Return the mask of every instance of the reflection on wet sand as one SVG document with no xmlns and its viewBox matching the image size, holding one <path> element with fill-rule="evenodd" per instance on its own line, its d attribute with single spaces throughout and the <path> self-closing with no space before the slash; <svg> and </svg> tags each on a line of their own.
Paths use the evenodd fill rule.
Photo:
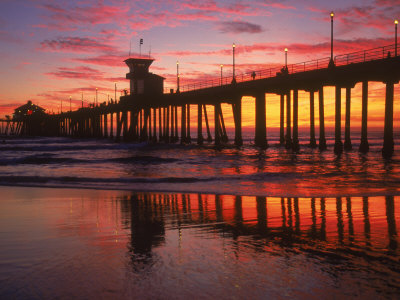
<svg viewBox="0 0 400 300">
<path fill-rule="evenodd" d="M 0 249 L 0 298 L 32 298 L 34 294 L 43 299 L 63 298 L 66 294 L 73 298 L 98 298 L 185 299 L 189 298 L 248 299 L 322 298 L 328 295 L 332 298 L 396 298 L 400 291 L 400 253 L 398 245 L 398 227 L 400 223 L 400 196 L 315 198 L 283 197 L 253 197 L 232 195 L 136 193 L 76 190 L 60 197 L 60 190 L 44 189 L 31 189 L 31 194 L 22 189 L 7 189 L 11 196 L 0 202 L 0 236 L 3 243 Z"/>
<path fill-rule="evenodd" d="M 304 245 L 317 242 L 324 243 L 328 247 L 348 247 L 370 250 L 381 251 L 386 250 L 390 253 L 397 254 L 398 243 L 395 207 L 395 200 L 394 196 L 352 198 L 348 197 L 326 198 L 278 198 L 191 194 L 152 194 L 144 193 L 118 199 L 122 203 L 123 219 L 130 220 L 131 236 L 131 251 L 135 254 L 150 254 L 153 247 L 157 247 L 165 241 L 165 230 L 199 227 L 203 233 L 214 232 L 223 233 L 224 238 L 230 237 L 235 240 L 242 236 L 251 236 L 253 240 L 264 239 L 289 245 Z M 374 217 L 371 223 L 369 202 L 373 202 L 374 209 L 372 213 Z M 376 231 L 373 224 L 377 225 Z"/>
</svg>

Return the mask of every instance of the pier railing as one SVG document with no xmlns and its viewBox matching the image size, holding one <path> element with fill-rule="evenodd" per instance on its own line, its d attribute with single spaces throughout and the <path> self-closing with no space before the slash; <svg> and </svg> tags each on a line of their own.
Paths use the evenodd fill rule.
<svg viewBox="0 0 400 300">
<path fill-rule="evenodd" d="M 288 65 L 286 70 L 284 65 L 281 67 L 277 67 L 240 74 L 235 76 L 235 79 L 237 83 L 260 79 L 275 77 L 284 74 L 291 74 L 327 68 L 331 59 L 328 57 L 323 59 L 314 60 Z M 345 54 L 336 56 L 334 59 L 335 66 L 341 66 L 387 58 L 395 56 L 395 45 L 389 45 L 387 46 Z M 232 83 L 233 77 L 231 76 L 227 76 L 222 78 L 196 82 L 180 86 L 180 92 L 186 92 L 201 89 L 219 86 L 228 85 Z"/>
</svg>

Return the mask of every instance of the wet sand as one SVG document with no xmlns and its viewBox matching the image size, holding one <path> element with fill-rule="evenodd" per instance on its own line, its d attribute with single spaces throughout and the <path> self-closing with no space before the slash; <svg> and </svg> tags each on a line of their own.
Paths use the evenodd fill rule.
<svg viewBox="0 0 400 300">
<path fill-rule="evenodd" d="M 166 193 L 140 193 L 123 191 L 13 187 L 0 188 L 0 299 L 38 298 L 43 299 L 133 298 L 148 299 L 208 299 L 279 298 L 283 299 L 394 298 L 400 293 L 400 270 L 398 240 L 400 217 L 400 196 L 314 198 L 233 196 L 229 195 Z"/>
</svg>

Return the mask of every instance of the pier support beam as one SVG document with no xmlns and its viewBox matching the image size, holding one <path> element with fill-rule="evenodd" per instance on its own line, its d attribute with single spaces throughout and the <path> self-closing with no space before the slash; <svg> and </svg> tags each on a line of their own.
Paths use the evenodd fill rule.
<svg viewBox="0 0 400 300">
<path fill-rule="evenodd" d="M 212 142 L 212 138 L 210 129 L 209 124 L 207 111 L 206 106 L 207 105 L 203 105 L 205 119 L 207 132 L 207 140 L 208 142 Z"/>
<path fill-rule="evenodd" d="M 241 100 L 241 96 L 233 103 L 232 104 L 232 108 L 234 120 L 235 128 L 235 145 L 240 146 L 244 145 L 243 144 L 242 135 L 242 105 Z"/>
<path fill-rule="evenodd" d="M 170 106 L 170 122 L 171 126 L 170 131 L 170 142 L 174 142 L 175 138 L 174 123 L 174 112 L 175 114 L 174 106 Z"/>
<path fill-rule="evenodd" d="M 361 140 L 360 144 L 359 151 L 364 153 L 368 152 L 369 148 L 368 138 L 367 136 L 368 124 L 367 126 L 368 120 L 368 81 L 363 81 L 362 84 L 362 119 L 361 136 Z"/>
<path fill-rule="evenodd" d="M 265 107 L 266 109 L 265 93 L 261 92 L 256 95 L 255 111 L 256 109 L 255 116 L 256 127 L 255 130 L 255 144 L 258 146 L 263 147 L 267 147 L 266 130 L 266 116 Z"/>
<path fill-rule="evenodd" d="M 202 104 L 198 104 L 198 113 L 197 135 L 197 143 L 198 145 L 202 145 L 204 139 L 202 133 Z"/>
<path fill-rule="evenodd" d="M 120 113 L 118 110 L 116 113 L 116 121 L 117 125 L 116 140 L 119 141 L 120 141 L 122 125 L 121 120 Z"/>
<path fill-rule="evenodd" d="M 319 95 L 319 148 L 320 150 L 324 150 L 327 148 L 326 144 L 325 131 L 324 112 L 324 98 L 323 87 L 321 86 L 318 93 Z"/>
<path fill-rule="evenodd" d="M 341 88 L 340 86 L 336 86 L 335 91 L 335 138 L 334 153 L 337 154 L 341 154 L 343 151 L 343 144 L 341 138 Z"/>
<path fill-rule="evenodd" d="M 190 104 L 187 104 L 187 110 L 186 108 L 187 114 L 187 128 L 186 141 L 187 143 L 191 143 L 191 129 L 190 120 L 191 122 L 190 117 Z"/>
<path fill-rule="evenodd" d="M 113 131 L 114 133 L 114 120 L 113 122 L 114 115 L 112 111 L 110 114 L 110 136 L 112 139 L 114 135 Z"/>
<path fill-rule="evenodd" d="M 394 150 L 393 127 L 393 111 L 394 89 L 394 81 L 386 82 L 386 88 L 385 111 L 384 134 L 384 139 L 382 153 L 383 157 L 388 158 L 392 156 Z"/>
<path fill-rule="evenodd" d="M 174 107 L 175 113 L 174 112 L 175 122 L 175 138 L 174 142 L 177 142 L 179 140 L 178 131 L 178 107 L 176 106 Z"/>
<path fill-rule="evenodd" d="M 284 145 L 285 138 L 284 135 L 284 94 L 281 94 L 280 97 L 280 145 Z"/>
<path fill-rule="evenodd" d="M 152 139 L 152 119 L 151 108 L 146 108 L 148 116 L 148 140 L 151 141 Z"/>
<path fill-rule="evenodd" d="M 122 113 L 123 130 L 123 137 L 125 141 L 127 140 L 128 136 L 128 124 L 127 120 L 128 120 L 127 116 L 127 112 L 125 109 Z"/>
<path fill-rule="evenodd" d="M 166 113 L 165 130 L 165 142 L 168 143 L 169 143 L 170 139 L 169 132 L 170 116 L 170 106 L 168 106 L 164 109 L 166 109 Z"/>
<path fill-rule="evenodd" d="M 130 113 L 130 118 L 129 135 L 129 139 L 133 139 L 132 140 L 136 138 L 136 130 L 134 116 L 135 112 L 131 110 Z"/>
<path fill-rule="evenodd" d="M 153 108 L 153 133 L 152 140 L 155 142 L 157 142 L 157 127 L 156 112 L 156 108 Z"/>
<path fill-rule="evenodd" d="M 214 138 L 215 145 L 220 145 L 221 143 L 221 135 L 220 130 L 219 117 L 219 113 L 217 105 L 219 105 L 217 104 L 215 105 L 214 106 L 214 122 L 215 140 Z"/>
<path fill-rule="evenodd" d="M 220 120 L 220 129 L 222 142 L 226 143 L 228 142 L 228 138 L 225 125 L 223 114 L 221 106 L 221 104 L 219 104 L 218 107 L 218 112 Z"/>
<path fill-rule="evenodd" d="M 140 138 L 141 141 L 147 141 L 148 139 L 148 125 L 149 115 L 149 111 L 146 107 L 146 109 L 143 109 L 142 112 L 143 117 L 142 118 L 142 124 Z"/>
<path fill-rule="evenodd" d="M 162 125 L 162 111 L 161 113 L 162 108 L 160 107 L 158 108 L 158 112 L 159 128 L 159 136 L 158 140 L 161 142 L 163 138 Z"/>
<path fill-rule="evenodd" d="M 352 149 L 351 136 L 350 130 L 351 106 L 351 87 L 346 87 L 346 103 L 345 122 L 345 136 L 344 149 L 346 150 L 350 150 Z"/>
<path fill-rule="evenodd" d="M 295 152 L 299 151 L 298 129 L 298 91 L 296 88 L 293 92 L 293 135 L 292 148 Z"/>
<path fill-rule="evenodd" d="M 181 143 L 186 143 L 186 114 L 187 116 L 186 110 L 186 106 L 185 104 L 181 106 Z"/>
<path fill-rule="evenodd" d="M 314 101 L 314 91 L 311 91 L 310 94 L 310 146 L 311 148 L 315 148 L 316 147 L 315 128 L 315 120 Z"/>
<path fill-rule="evenodd" d="M 289 90 L 286 95 L 286 115 L 287 113 L 286 120 L 286 134 L 285 145 L 286 149 L 288 149 L 292 148 L 291 129 L 291 93 Z"/>
<path fill-rule="evenodd" d="M 107 114 L 103 114 L 104 122 L 104 137 L 107 138 L 108 136 L 108 116 Z"/>
</svg>

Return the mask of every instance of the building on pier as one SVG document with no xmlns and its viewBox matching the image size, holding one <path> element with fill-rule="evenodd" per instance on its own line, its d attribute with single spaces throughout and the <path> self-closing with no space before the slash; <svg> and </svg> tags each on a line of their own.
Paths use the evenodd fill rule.
<svg viewBox="0 0 400 300">
<path fill-rule="evenodd" d="M 26 104 L 23 105 L 18 107 L 14 110 L 13 119 L 22 119 L 27 116 L 41 116 L 45 114 L 45 109 L 39 106 L 32 103 L 33 102 L 29 100 Z"/>
<path fill-rule="evenodd" d="M 147 58 L 129 58 L 124 61 L 129 68 L 130 72 L 126 74 L 126 79 L 130 79 L 130 95 L 161 95 L 163 92 L 163 83 L 165 79 L 164 77 L 149 72 L 149 68 L 152 63 L 155 59 Z"/>
</svg>

